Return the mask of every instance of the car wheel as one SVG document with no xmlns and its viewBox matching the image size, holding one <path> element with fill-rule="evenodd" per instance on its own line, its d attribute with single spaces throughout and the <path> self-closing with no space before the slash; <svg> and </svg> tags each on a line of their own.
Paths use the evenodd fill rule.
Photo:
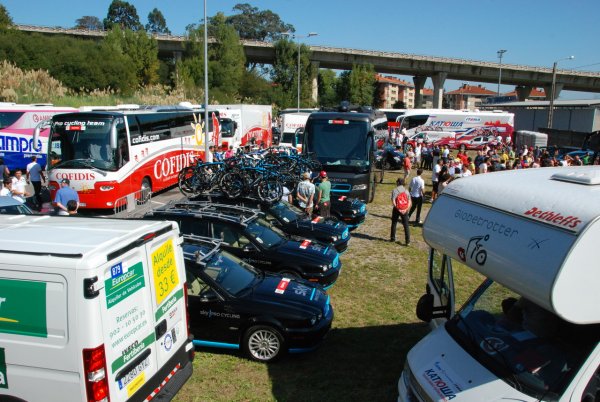
<svg viewBox="0 0 600 402">
<path fill-rule="evenodd" d="M 280 356 L 283 349 L 284 343 L 283 337 L 278 330 L 270 326 L 259 325 L 249 328 L 244 337 L 244 345 L 249 357 L 253 360 L 263 362 L 269 362 L 274 360 Z"/>
</svg>

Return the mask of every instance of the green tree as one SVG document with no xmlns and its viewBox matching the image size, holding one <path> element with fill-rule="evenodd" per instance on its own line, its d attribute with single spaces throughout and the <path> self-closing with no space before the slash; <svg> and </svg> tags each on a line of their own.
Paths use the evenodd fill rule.
<svg viewBox="0 0 600 402">
<path fill-rule="evenodd" d="M 76 29 L 99 30 L 103 30 L 104 26 L 98 17 L 92 16 L 84 16 L 76 20 L 76 24 L 74 28 Z"/>
<path fill-rule="evenodd" d="M 336 92 L 336 88 L 339 80 L 336 75 L 335 71 L 328 69 L 319 70 L 318 83 L 319 101 L 319 105 L 327 107 L 332 107 L 338 105 L 342 99 L 339 99 Z"/>
<path fill-rule="evenodd" d="M 350 98 L 350 75 L 351 71 L 346 70 L 346 71 L 341 72 L 338 78 L 335 88 L 338 100 L 342 101 L 346 100 L 347 102 Z"/>
<path fill-rule="evenodd" d="M 137 31 L 143 28 L 138 16 L 135 6 L 125 1 L 119 0 L 113 0 L 109 7 L 107 17 L 103 22 L 105 30 L 109 30 L 113 28 L 113 26 L 117 25 L 122 29 L 128 29 L 133 31 Z"/>
<path fill-rule="evenodd" d="M 0 4 L 0 31 L 4 31 L 5 30 L 13 25 L 13 22 L 8 11 L 4 5 Z"/>
<path fill-rule="evenodd" d="M 161 11 L 155 8 L 148 14 L 148 22 L 145 27 L 146 31 L 150 33 L 166 34 L 170 35 L 171 33 L 167 26 L 166 21 Z"/>
<path fill-rule="evenodd" d="M 150 85 L 158 82 L 158 71 L 159 67 L 158 56 L 158 46 L 156 40 L 148 36 L 144 30 L 134 32 L 128 29 L 123 30 L 118 26 L 114 26 L 104 39 L 104 46 L 117 54 L 126 56 L 128 60 L 128 64 L 135 73 L 138 85 Z"/>
<path fill-rule="evenodd" d="M 273 41 L 280 39 L 283 33 L 295 32 L 293 25 L 284 23 L 281 19 L 278 14 L 274 13 L 270 10 L 265 10 L 261 11 L 247 3 L 238 4 L 233 7 L 233 11 L 238 13 L 226 18 L 226 23 L 234 27 L 241 39 L 264 41 L 268 40 Z"/>
<path fill-rule="evenodd" d="M 279 104 L 282 108 L 297 106 L 298 64 L 298 45 L 285 38 L 278 41 L 274 44 L 275 50 L 275 61 L 270 72 L 271 79 L 278 87 L 280 92 L 278 101 L 285 103 Z M 318 73 L 310 61 L 310 52 L 309 47 L 305 45 L 299 46 L 300 54 L 301 106 L 313 105 L 312 96 L 312 78 Z"/>
<path fill-rule="evenodd" d="M 397 109 L 406 109 L 406 105 L 404 101 L 398 100 L 392 106 L 392 108 Z"/>
<path fill-rule="evenodd" d="M 349 99 L 352 104 L 361 105 L 373 105 L 374 101 L 375 86 L 376 80 L 374 67 L 370 64 L 354 64 L 350 73 L 350 77 Z"/>
<path fill-rule="evenodd" d="M 260 104 L 272 104 L 272 96 L 273 88 L 270 81 L 261 76 L 256 70 L 244 70 L 241 81 L 241 84 L 239 90 L 240 99 L 243 103 Z"/>
</svg>

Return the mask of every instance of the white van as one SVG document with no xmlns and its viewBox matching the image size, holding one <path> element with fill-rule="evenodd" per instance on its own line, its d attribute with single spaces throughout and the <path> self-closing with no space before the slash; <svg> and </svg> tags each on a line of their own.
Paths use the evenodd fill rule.
<svg viewBox="0 0 600 402">
<path fill-rule="evenodd" d="M 600 275 L 598 269 L 598 255 L 600 232 L 600 166 L 565 168 L 544 168 L 499 172 L 454 180 L 433 204 L 423 227 L 423 236 L 431 247 L 427 291 L 417 305 L 417 316 L 438 326 L 410 350 L 398 385 L 399 401 L 596 401 L 600 400 Z M 457 313 L 455 307 L 454 282 L 462 279 L 453 276 L 453 265 L 457 262 L 466 265 L 487 277 Z"/>
<path fill-rule="evenodd" d="M 192 374 L 193 347 L 188 328 L 185 269 L 178 226 L 170 222 L 132 221 L 112 219 L 19 215 L 0 217 L 0 401 L 133 401 L 157 399 L 170 400 Z"/>
</svg>

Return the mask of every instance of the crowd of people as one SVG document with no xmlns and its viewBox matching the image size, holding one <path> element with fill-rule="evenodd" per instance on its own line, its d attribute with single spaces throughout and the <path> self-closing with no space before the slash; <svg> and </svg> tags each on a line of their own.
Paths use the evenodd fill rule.
<svg viewBox="0 0 600 402">
<path fill-rule="evenodd" d="M 390 234 L 390 240 L 395 242 L 397 221 L 401 221 L 406 235 L 406 245 L 410 243 L 409 227 L 409 221 L 412 214 L 416 211 L 416 218 L 412 224 L 418 225 L 422 223 L 420 218 L 422 205 L 425 200 L 424 181 L 421 177 L 424 169 L 432 171 L 431 177 L 432 191 L 428 201 L 433 202 L 442 193 L 452 180 L 477 174 L 484 174 L 506 170 L 562 166 L 600 165 L 600 154 L 586 154 L 585 159 L 576 155 L 572 156 L 568 155 L 560 158 L 546 148 L 522 146 L 517 148 L 513 144 L 500 141 L 487 145 L 476 151 L 474 157 L 468 155 L 466 150 L 457 150 L 455 155 L 446 145 L 440 146 L 424 142 L 418 143 L 413 147 L 406 142 L 402 132 L 388 138 L 389 143 L 405 142 L 400 145 L 395 145 L 397 150 L 404 154 L 403 171 L 403 177 L 396 182 L 396 187 L 392 192 L 391 201 L 394 206 L 392 213 L 392 222 Z M 401 192 L 408 192 L 412 205 L 406 213 L 401 213 L 397 211 L 395 200 Z M 412 171 L 416 166 L 416 176 L 410 178 Z"/>
</svg>

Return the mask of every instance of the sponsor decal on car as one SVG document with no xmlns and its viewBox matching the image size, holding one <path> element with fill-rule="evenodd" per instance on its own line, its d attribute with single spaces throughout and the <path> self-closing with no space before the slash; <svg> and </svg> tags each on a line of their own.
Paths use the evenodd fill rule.
<svg viewBox="0 0 600 402">
<path fill-rule="evenodd" d="M 288 286 L 290 282 L 290 279 L 288 278 L 282 278 L 275 290 L 275 293 L 280 294 L 284 294 L 286 289 Z"/>
<path fill-rule="evenodd" d="M 320 216 L 315 217 L 312 221 L 312 223 L 318 223 L 322 221 L 323 219 L 324 221 L 324 218 Z"/>
<path fill-rule="evenodd" d="M 459 377 L 447 366 L 442 362 L 435 361 L 433 365 L 423 371 L 422 376 L 439 397 L 441 401 L 449 401 L 457 397 L 457 394 L 465 388 L 458 382 Z"/>
<path fill-rule="evenodd" d="M 561 226 L 573 229 L 577 227 L 582 221 L 579 217 L 571 216 L 572 215 L 565 216 L 557 212 L 551 211 L 545 211 L 541 210 L 536 207 L 532 207 L 532 208 L 524 212 L 525 215 L 534 218 L 538 220 L 545 221 L 549 223 L 557 226 Z"/>
<path fill-rule="evenodd" d="M 310 247 L 311 241 L 309 240 L 306 240 L 302 241 L 302 242 L 299 247 L 301 249 L 307 249 L 309 245 Z"/>
</svg>

